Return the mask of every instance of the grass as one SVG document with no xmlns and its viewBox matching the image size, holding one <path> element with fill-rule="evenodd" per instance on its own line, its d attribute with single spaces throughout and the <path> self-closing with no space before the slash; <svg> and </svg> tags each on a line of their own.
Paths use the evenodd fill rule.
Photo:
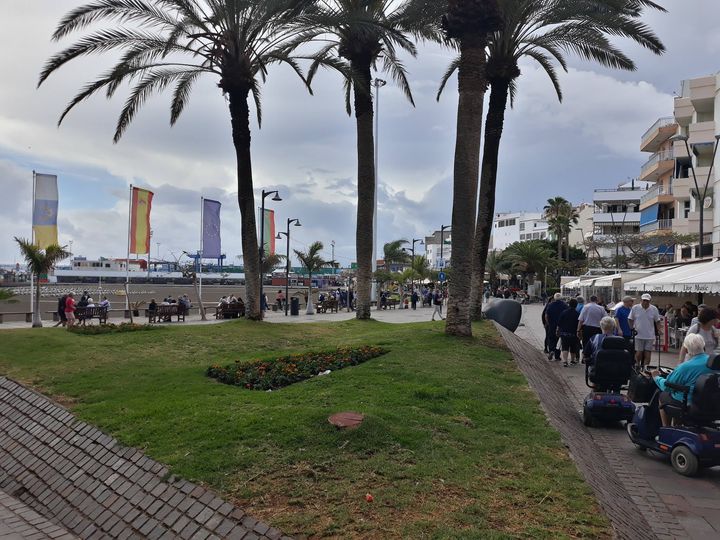
<svg viewBox="0 0 720 540">
<path fill-rule="evenodd" d="M 211 486 L 258 517 L 294 536 L 350 538 L 609 538 L 609 525 L 524 380 L 490 325 L 479 325 L 472 340 L 446 338 L 439 323 L 392 325 L 373 321 L 286 325 L 235 321 L 219 325 L 174 327 L 162 332 L 77 336 L 58 329 L 2 331 L 0 354 L 0 372 L 40 389 L 70 407 L 79 416 L 164 463 L 182 477 Z M 211 363 L 228 364 L 237 359 L 270 358 L 293 352 L 366 344 L 386 347 L 390 353 L 365 363 L 271 392 L 252 391 L 222 384 L 203 375 Z M 328 415 L 347 409 L 365 413 L 366 421 L 356 431 L 338 431 L 327 422 Z M 374 502 L 365 501 L 366 492 L 373 494 Z"/>
</svg>

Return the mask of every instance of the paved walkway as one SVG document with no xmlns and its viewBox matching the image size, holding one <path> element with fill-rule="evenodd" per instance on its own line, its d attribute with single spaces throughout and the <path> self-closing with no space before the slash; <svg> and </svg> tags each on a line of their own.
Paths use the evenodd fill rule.
<svg viewBox="0 0 720 540">
<path fill-rule="evenodd" d="M 687 478 L 675 473 L 664 458 L 640 451 L 631 443 L 623 426 L 589 429 L 583 427 L 580 416 L 582 399 L 589 391 L 584 382 L 584 365 L 564 369 L 559 363 L 543 360 L 545 369 L 553 370 L 565 384 L 564 392 L 567 398 L 567 407 L 575 412 L 578 424 L 601 450 L 615 475 L 647 520 L 657 538 L 685 538 L 702 540 L 720 538 L 720 468 L 704 470 L 698 478 Z M 524 306 L 523 324 L 515 333 L 541 351 L 544 332 L 540 319 L 542 307 L 538 305 Z M 677 362 L 677 355 L 667 353 L 662 356 L 663 365 L 674 366 Z M 657 360 L 654 354 L 653 363 Z"/>
<path fill-rule="evenodd" d="M 72 534 L 62 527 L 47 520 L 22 502 L 0 489 L 0 539 L 7 540 L 75 540 L 79 537 Z"/>
</svg>

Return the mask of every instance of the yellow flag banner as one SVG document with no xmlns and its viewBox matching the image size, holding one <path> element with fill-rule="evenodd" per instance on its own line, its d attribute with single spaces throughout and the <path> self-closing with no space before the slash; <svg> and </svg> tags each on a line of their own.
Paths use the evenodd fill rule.
<svg viewBox="0 0 720 540">
<path fill-rule="evenodd" d="M 150 254 L 150 216 L 153 196 L 153 192 L 138 188 L 133 187 L 132 192 L 131 217 L 130 244 L 130 253 L 139 254 Z"/>
</svg>

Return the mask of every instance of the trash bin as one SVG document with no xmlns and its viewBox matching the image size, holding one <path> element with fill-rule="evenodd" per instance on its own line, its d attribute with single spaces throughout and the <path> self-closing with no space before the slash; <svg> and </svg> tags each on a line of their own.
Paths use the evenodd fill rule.
<svg viewBox="0 0 720 540">
<path fill-rule="evenodd" d="M 293 316 L 298 316 L 299 314 L 299 298 L 295 297 L 291 297 L 290 310 L 290 315 Z"/>
</svg>

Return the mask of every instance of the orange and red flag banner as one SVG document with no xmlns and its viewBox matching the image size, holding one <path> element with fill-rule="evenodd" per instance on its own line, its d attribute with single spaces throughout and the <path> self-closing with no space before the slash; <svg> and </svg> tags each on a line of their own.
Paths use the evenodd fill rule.
<svg viewBox="0 0 720 540">
<path fill-rule="evenodd" d="M 132 192 L 131 215 L 130 244 L 130 253 L 139 254 L 150 254 L 150 216 L 153 196 L 153 192 L 139 188 L 133 187 Z"/>
</svg>

